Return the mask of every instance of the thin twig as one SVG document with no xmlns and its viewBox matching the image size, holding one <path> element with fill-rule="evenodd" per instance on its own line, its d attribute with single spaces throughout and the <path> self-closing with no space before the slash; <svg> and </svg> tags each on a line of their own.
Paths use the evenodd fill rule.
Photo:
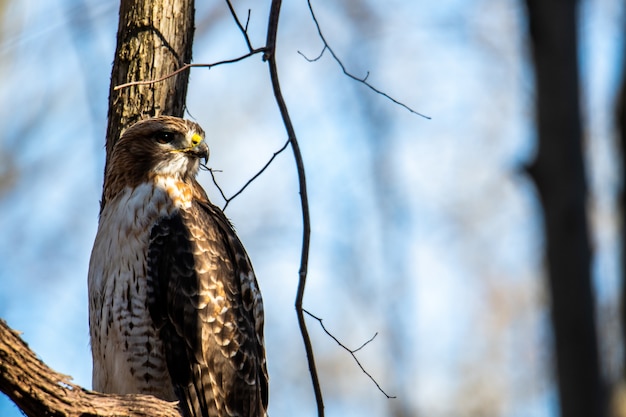
<svg viewBox="0 0 626 417">
<path fill-rule="evenodd" d="M 301 55 L 304 59 L 311 63 L 314 62 L 319 61 L 317 60 L 321 59 L 324 54 L 324 53 L 328 47 L 329 46 L 325 45 L 324 46 L 322 50 L 317 57 L 313 58 L 308 58 L 305 54 L 298 50 L 297 53 Z"/>
<path fill-rule="evenodd" d="M 353 353 L 355 353 L 362 349 L 371 342 L 378 336 L 378 332 L 376 332 L 372 337 L 357 348 L 353 350 L 350 351 Z"/>
<path fill-rule="evenodd" d="M 212 178 L 214 184 L 220 193 L 222 197 L 225 201 L 228 201 L 229 200 L 226 196 L 223 190 L 218 183 L 215 177 L 214 172 L 215 170 L 212 169 L 207 167 L 204 165 L 202 165 L 202 167 L 206 167 L 205 169 L 209 171 Z M 223 211 L 225 208 L 221 210 Z"/>
<path fill-rule="evenodd" d="M 371 381 L 375 384 L 379 391 L 383 394 L 389 399 L 393 399 L 397 396 L 392 396 L 386 393 L 372 375 L 368 372 L 365 369 L 356 356 L 355 352 L 357 352 L 374 340 L 378 333 L 374 334 L 374 336 L 364 343 L 359 347 L 355 349 L 351 349 L 346 346 L 335 336 L 326 328 L 324 324 L 322 319 L 314 315 L 305 309 L 302 310 L 308 315 L 318 321 L 324 332 L 335 341 L 338 345 L 349 353 L 365 375 L 367 375 Z"/>
<path fill-rule="evenodd" d="M 246 34 L 248 29 L 251 16 L 251 9 L 248 9 L 247 17 L 245 26 L 244 30 Z"/>
<path fill-rule="evenodd" d="M 265 48 L 256 48 L 258 49 L 253 49 L 248 53 L 239 57 L 208 64 L 194 63 L 185 64 L 180 68 L 162 77 L 153 80 L 135 81 L 122 84 L 114 87 L 114 90 L 118 90 L 132 86 L 143 85 L 148 85 L 163 81 L 193 67 L 204 67 L 209 69 L 221 65 L 235 63 L 259 53 L 265 52 Z"/>
<path fill-rule="evenodd" d="M 204 166 L 211 174 L 214 183 L 218 189 L 221 195 L 225 201 L 225 204 L 221 211 L 225 211 L 230 202 L 240 195 L 243 191 L 263 173 L 271 164 L 277 156 L 285 150 L 290 143 L 290 140 L 288 139 L 283 146 L 272 155 L 272 156 L 260 170 L 252 177 L 234 194 L 230 197 L 226 197 L 225 194 L 217 182 L 214 174 L 214 170 Z"/>
<path fill-rule="evenodd" d="M 364 78 L 360 78 L 354 75 L 347 70 L 343 63 L 335 53 L 325 38 L 322 32 L 321 27 L 313 10 L 311 0 L 307 0 L 309 10 L 318 32 L 318 34 L 324 45 L 324 47 L 319 57 L 315 59 L 308 59 L 303 53 L 299 53 L 309 62 L 316 61 L 321 58 L 321 57 L 327 49 L 340 67 L 345 75 L 354 80 L 363 84 L 376 93 L 386 98 L 396 104 L 404 108 L 410 112 L 426 119 L 432 119 L 428 116 L 416 111 L 410 107 L 394 98 L 370 84 L 370 83 L 366 81 L 369 75 L 369 71 Z"/>
<path fill-rule="evenodd" d="M 264 166 L 251 178 L 245 183 L 243 187 L 228 199 L 223 209 L 224 211 L 228 205 L 232 200 L 238 196 L 255 180 L 266 170 L 276 157 L 286 149 L 290 142 L 288 139 L 285 144 L 277 151 L 276 151 Z"/>
<path fill-rule="evenodd" d="M 312 344 L 307 329 L 302 307 L 307 275 L 311 227 L 305 173 L 303 160 L 293 125 L 281 91 L 278 75 L 275 52 L 276 38 L 281 5 L 281 0 L 272 0 L 269 19 L 266 46 L 266 52 L 263 57 L 268 63 L 274 96 L 284 123 L 297 167 L 303 224 L 303 236 L 299 277 L 295 306 L 298 321 L 306 353 L 317 405 L 318 417 L 324 417 L 324 410 L 323 397 L 315 363 Z"/>
<path fill-rule="evenodd" d="M 226 2 L 233 18 L 234 18 L 236 24 L 242 33 L 244 37 L 246 43 L 250 52 L 251 52 L 255 49 L 252 46 L 251 42 L 247 33 L 247 29 L 250 17 L 250 10 L 248 10 L 248 16 L 245 27 L 241 23 L 234 9 L 230 0 L 226 0 Z"/>
</svg>

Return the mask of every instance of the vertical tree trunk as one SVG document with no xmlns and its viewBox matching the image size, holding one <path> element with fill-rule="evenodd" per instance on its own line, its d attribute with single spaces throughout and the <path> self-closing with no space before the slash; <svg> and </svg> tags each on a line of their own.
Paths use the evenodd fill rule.
<svg viewBox="0 0 626 417">
<path fill-rule="evenodd" d="M 593 293 L 590 272 L 590 253 L 586 212 L 586 184 L 583 160 L 578 78 L 577 43 L 577 0 L 527 0 L 536 79 L 536 95 L 538 134 L 539 140 L 537 158 L 529 170 L 536 183 L 544 210 L 547 247 L 547 259 L 556 355 L 556 367 L 562 416 L 575 417 L 604 416 L 605 410 L 598 355 Z"/>
<path fill-rule="evenodd" d="M 120 6 L 116 49 L 111 77 L 106 144 L 107 159 L 122 130 L 146 116 L 169 115 L 181 117 L 184 111 L 188 80 L 188 72 L 186 71 L 158 83 L 132 86 L 116 91 L 114 87 L 128 82 L 154 80 L 171 73 L 185 64 L 191 62 L 194 25 L 194 0 L 122 0 Z"/>
</svg>

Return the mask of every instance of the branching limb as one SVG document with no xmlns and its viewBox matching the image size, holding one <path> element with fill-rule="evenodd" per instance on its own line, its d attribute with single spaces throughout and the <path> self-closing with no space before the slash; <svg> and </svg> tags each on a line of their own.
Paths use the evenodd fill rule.
<svg viewBox="0 0 626 417">
<path fill-rule="evenodd" d="M 324 324 L 322 319 L 314 315 L 305 309 L 303 309 L 304 313 L 305 313 L 314 319 L 318 321 L 324 332 L 335 341 L 338 345 L 349 353 L 365 375 L 367 375 L 371 381 L 375 384 L 379 391 L 383 394 L 389 399 L 397 398 L 393 396 L 386 393 L 372 375 L 368 372 L 365 369 L 356 356 L 356 353 L 370 343 L 377 337 L 378 333 L 375 333 L 371 338 L 355 349 L 351 349 L 346 346 L 335 336 L 326 328 Z"/>
<path fill-rule="evenodd" d="M 31 351 L 26 343 L 19 337 L 19 333 L 11 329 L 4 320 L 0 320 L 0 391 L 4 393 L 29 417 L 49 416 L 134 417 L 181 417 L 180 413 L 175 402 L 167 402 L 148 395 L 122 395 L 104 394 L 87 390 L 70 382 L 70 377 L 58 373 L 48 367 Z"/>
<path fill-rule="evenodd" d="M 272 155 L 272 156 L 262 168 L 253 176 L 235 193 L 231 197 L 227 197 L 217 182 L 214 174 L 214 170 L 209 168 L 204 165 L 202 167 L 210 172 L 213 182 L 219 191 L 222 197 L 225 201 L 225 204 L 221 211 L 225 211 L 230 202 L 236 198 L 269 167 L 276 157 L 284 151 L 290 143 L 288 139 L 283 146 Z"/>
<path fill-rule="evenodd" d="M 257 54 L 265 52 L 265 48 L 256 48 L 258 49 L 253 49 L 248 53 L 238 57 L 209 64 L 193 63 L 186 64 L 177 70 L 157 79 L 140 81 L 134 81 L 118 85 L 114 87 L 115 91 L 123 89 L 131 86 L 144 85 L 148 85 L 161 82 L 193 67 L 202 67 L 210 69 L 214 67 L 226 64 L 230 64 L 238 62 Z"/>
<path fill-rule="evenodd" d="M 312 62 L 319 60 L 327 49 L 333 58 L 338 64 L 345 75 L 354 80 L 361 83 L 376 93 L 382 96 L 412 113 L 429 120 L 432 118 L 428 116 L 416 111 L 410 107 L 394 98 L 370 84 L 367 80 L 369 72 L 363 77 L 358 77 L 349 72 L 341 60 L 332 49 L 324 36 L 319 23 L 312 7 L 311 0 L 307 0 L 309 10 L 318 32 L 318 34 L 324 45 L 324 47 L 318 57 L 313 59 L 309 59 L 301 52 L 299 52 L 307 61 Z"/>
</svg>

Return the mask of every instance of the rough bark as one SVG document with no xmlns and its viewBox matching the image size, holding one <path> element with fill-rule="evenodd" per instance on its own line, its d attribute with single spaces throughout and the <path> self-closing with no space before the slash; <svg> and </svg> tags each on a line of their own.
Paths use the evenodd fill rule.
<svg viewBox="0 0 626 417">
<path fill-rule="evenodd" d="M 577 45 L 577 2 L 573 0 L 527 0 L 532 48 L 535 68 L 538 139 L 538 151 L 536 159 L 529 171 L 536 184 L 544 211 L 547 252 L 548 275 L 556 356 L 556 370 L 562 416 L 605 416 L 603 389 L 599 366 L 593 292 L 591 283 L 590 262 L 591 258 L 586 211 L 586 182 L 584 168 L 579 97 Z"/>
<path fill-rule="evenodd" d="M 31 351 L 26 343 L 19 337 L 19 333 L 9 328 L 5 321 L 0 320 L 0 391 L 4 393 L 28 416 L 36 417 L 47 416 L 60 416 L 145 417 L 181 417 L 175 402 L 167 402 L 148 395 L 107 395 L 87 390 L 70 382 L 70 377 L 58 373 L 48 367 Z"/>
<path fill-rule="evenodd" d="M 120 135 L 121 131 L 144 117 L 166 115 L 181 117 L 184 111 L 189 72 L 184 71 L 175 76 L 154 84 L 144 85 L 135 85 L 119 90 L 114 90 L 115 86 L 134 81 L 143 81 L 157 79 L 173 72 L 187 63 L 191 63 L 194 26 L 194 0 L 122 0 L 120 6 L 117 44 L 111 78 L 106 144 L 107 164 L 109 154 Z"/>
</svg>

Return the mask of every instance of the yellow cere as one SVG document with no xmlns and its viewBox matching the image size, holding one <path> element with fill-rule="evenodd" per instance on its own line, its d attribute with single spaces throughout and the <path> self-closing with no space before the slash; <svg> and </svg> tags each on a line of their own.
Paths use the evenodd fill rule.
<svg viewBox="0 0 626 417">
<path fill-rule="evenodd" d="M 203 139 L 199 134 L 195 133 L 194 133 L 192 137 L 192 144 L 193 146 L 197 146 Z"/>
</svg>

